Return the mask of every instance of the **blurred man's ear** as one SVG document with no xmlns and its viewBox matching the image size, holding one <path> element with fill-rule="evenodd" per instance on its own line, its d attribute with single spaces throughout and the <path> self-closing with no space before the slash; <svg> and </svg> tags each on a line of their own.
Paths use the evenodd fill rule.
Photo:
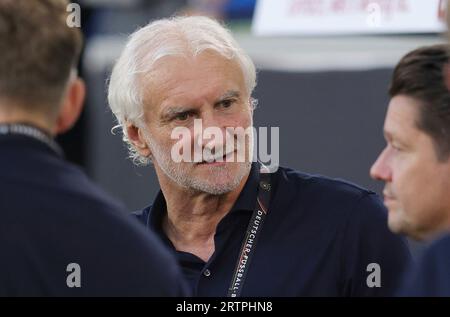
<svg viewBox="0 0 450 317">
<path fill-rule="evenodd" d="M 82 111 L 85 97 L 86 91 L 85 85 L 83 79 L 78 78 L 70 83 L 58 114 L 57 119 L 55 130 L 55 134 L 61 134 L 66 132 L 74 126 L 78 119 Z"/>
<path fill-rule="evenodd" d="M 141 155 L 145 157 L 149 157 L 151 155 L 151 151 L 146 142 L 143 131 L 138 127 L 130 123 L 127 123 L 127 128 L 126 126 L 128 138 L 135 148 L 139 153 Z"/>
<path fill-rule="evenodd" d="M 250 97 L 249 100 L 249 105 L 252 112 L 252 115 L 253 113 L 256 108 L 258 104 L 258 100 L 252 97 Z"/>
</svg>

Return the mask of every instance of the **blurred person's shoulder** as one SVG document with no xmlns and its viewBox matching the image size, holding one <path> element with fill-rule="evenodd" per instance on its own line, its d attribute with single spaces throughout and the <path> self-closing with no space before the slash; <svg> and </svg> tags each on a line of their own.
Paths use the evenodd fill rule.
<svg viewBox="0 0 450 317">
<path fill-rule="evenodd" d="M 14 289 L 17 295 L 38 295 L 47 294 L 68 296 L 113 295 L 167 296 L 177 296 L 185 294 L 179 271 L 170 254 L 152 233 L 145 230 L 127 215 L 125 207 L 88 178 L 80 168 L 66 161 L 51 151 L 46 145 L 34 140 L 21 137 L 14 137 L 1 145 L 3 154 L 0 159 L 0 251 L 9 260 L 1 265 L 0 280 L 0 294 L 11 294 L 10 290 Z M 81 289 L 69 289 L 65 284 L 66 264 L 74 262 L 80 263 L 82 271 L 87 272 L 84 278 L 85 284 Z M 44 285 L 40 283 L 39 279 L 48 282 Z M 35 268 L 41 268 L 37 274 Z"/>
<path fill-rule="evenodd" d="M 349 181 L 339 178 L 333 178 L 318 174 L 312 174 L 286 167 L 279 167 L 275 174 L 276 178 L 280 179 L 279 182 L 290 187 L 304 190 L 308 190 L 312 192 L 317 191 L 324 191 L 328 193 L 345 194 L 350 196 L 348 197 L 357 197 L 368 194 L 373 194 L 373 192 Z"/>
<path fill-rule="evenodd" d="M 275 198 L 278 194 L 284 201 L 289 200 L 293 204 L 303 204 L 327 207 L 335 207 L 321 209 L 325 212 L 335 213 L 343 209 L 348 210 L 357 203 L 362 201 L 366 201 L 384 209 L 379 203 L 378 196 L 372 191 L 364 188 L 349 181 L 338 178 L 333 178 L 317 174 L 307 173 L 290 168 L 280 167 L 274 175 L 275 187 Z"/>
<path fill-rule="evenodd" d="M 0 140 L 0 145 L 2 149 L 2 154 L 0 158 L 0 187 L 5 195 L 13 194 L 37 193 L 29 196 L 30 202 L 34 199 L 39 197 L 52 197 L 48 204 L 60 204 L 68 201 L 67 210 L 80 204 L 90 204 L 95 205 L 97 210 L 102 209 L 113 211 L 118 210 L 124 210 L 124 206 L 92 181 L 81 168 L 67 161 L 42 142 L 28 137 L 14 135 Z M 11 205 L 22 202 L 18 200 L 14 201 L 10 200 Z"/>
</svg>

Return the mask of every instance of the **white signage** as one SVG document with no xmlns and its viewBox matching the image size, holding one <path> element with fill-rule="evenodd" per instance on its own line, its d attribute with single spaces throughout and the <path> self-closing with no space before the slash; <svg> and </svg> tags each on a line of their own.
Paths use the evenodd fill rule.
<svg viewBox="0 0 450 317">
<path fill-rule="evenodd" d="M 258 0 L 253 21 L 253 32 L 257 35 L 318 35 L 394 33 L 433 33 L 445 31 L 445 12 L 446 0 Z"/>
</svg>

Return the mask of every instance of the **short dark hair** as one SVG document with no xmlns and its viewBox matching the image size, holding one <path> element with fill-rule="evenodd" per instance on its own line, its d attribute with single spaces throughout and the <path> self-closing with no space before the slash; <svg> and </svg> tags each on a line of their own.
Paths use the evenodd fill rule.
<svg viewBox="0 0 450 317">
<path fill-rule="evenodd" d="M 391 84 L 389 91 L 390 96 L 405 95 L 419 100 L 421 105 L 418 112 L 419 116 L 416 122 L 417 127 L 429 135 L 433 140 L 438 159 L 442 161 L 447 160 L 450 154 L 450 94 L 445 83 L 445 70 L 448 63 L 448 46 L 443 44 L 424 47 L 419 48 L 407 54 L 400 60 L 393 73 Z"/>
<path fill-rule="evenodd" d="M 39 105 L 44 105 L 49 109 L 42 109 L 55 112 L 63 95 L 65 88 L 70 77 L 71 70 L 77 65 L 82 45 L 82 37 L 80 29 L 69 27 L 66 22 L 68 15 L 67 9 L 70 2 L 66 0 L 0 0 L 0 98 L 12 101 L 30 109 Z"/>
</svg>

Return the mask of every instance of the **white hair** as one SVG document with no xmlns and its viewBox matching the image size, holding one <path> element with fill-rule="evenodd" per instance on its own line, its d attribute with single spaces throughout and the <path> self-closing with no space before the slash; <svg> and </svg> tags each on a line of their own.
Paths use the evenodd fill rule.
<svg viewBox="0 0 450 317">
<path fill-rule="evenodd" d="M 237 43 L 228 30 L 216 21 L 210 18 L 201 16 L 193 16 L 189 17 L 176 17 L 158 20 L 153 22 L 131 34 L 125 47 L 114 67 L 109 81 L 108 96 L 109 105 L 119 124 L 112 129 L 118 128 L 122 130 L 123 140 L 128 146 L 130 157 L 136 165 L 147 165 L 151 160 L 147 157 L 141 156 L 130 142 L 127 133 L 127 125 L 132 124 L 139 128 L 145 128 L 143 121 L 143 93 L 138 80 L 138 75 L 147 75 L 151 73 L 155 62 L 166 56 L 195 56 L 206 50 L 212 50 L 229 60 L 234 59 L 242 69 L 248 95 L 250 97 L 256 85 L 256 71 L 253 62 Z M 145 87 L 146 95 L 149 87 Z"/>
</svg>

